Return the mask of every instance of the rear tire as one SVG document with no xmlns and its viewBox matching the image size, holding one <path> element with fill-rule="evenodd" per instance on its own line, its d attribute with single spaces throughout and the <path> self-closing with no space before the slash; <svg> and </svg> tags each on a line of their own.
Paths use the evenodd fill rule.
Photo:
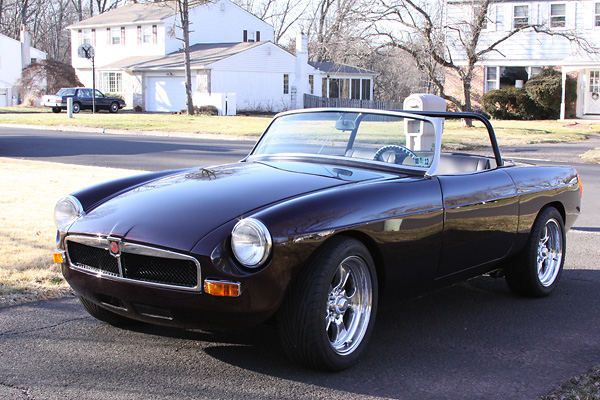
<svg viewBox="0 0 600 400">
<path fill-rule="evenodd" d="M 563 218 L 555 207 L 549 207 L 542 210 L 535 220 L 529 236 L 527 244 L 520 258 L 512 265 L 506 269 L 506 281 L 510 289 L 517 294 L 529 297 L 544 297 L 549 295 L 555 288 L 561 275 L 565 259 L 566 239 Z"/>
<path fill-rule="evenodd" d="M 79 113 L 79 112 L 81 108 L 81 107 L 80 103 L 78 103 L 74 102 L 72 108 L 72 112 L 75 113 Z"/>
<path fill-rule="evenodd" d="M 52 112 L 55 113 L 59 113 L 61 112 L 61 108 L 59 107 L 52 107 Z"/>
<path fill-rule="evenodd" d="M 377 307 L 378 290 L 376 273 L 373 260 L 369 252 L 363 244 L 356 239 L 340 237 L 333 239 L 319 250 L 289 289 L 278 315 L 278 330 L 283 349 L 292 360 L 311 368 L 333 371 L 343 370 L 355 364 L 365 349 L 373 329 Z"/>
<path fill-rule="evenodd" d="M 103 308 L 88 300 L 78 295 L 78 297 L 85 310 L 93 317 L 99 320 L 107 323 L 116 327 L 130 325 L 137 322 L 129 318 L 121 316 Z"/>
</svg>

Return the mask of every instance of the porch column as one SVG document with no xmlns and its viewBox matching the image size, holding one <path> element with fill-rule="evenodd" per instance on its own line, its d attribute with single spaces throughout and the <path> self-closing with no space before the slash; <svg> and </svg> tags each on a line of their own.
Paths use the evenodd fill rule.
<svg viewBox="0 0 600 400">
<path fill-rule="evenodd" d="M 560 120 L 564 120 L 565 118 L 566 104 L 566 73 L 564 65 L 561 69 L 562 79 L 562 83 L 561 87 L 562 91 L 561 96 L 560 116 Z"/>
</svg>

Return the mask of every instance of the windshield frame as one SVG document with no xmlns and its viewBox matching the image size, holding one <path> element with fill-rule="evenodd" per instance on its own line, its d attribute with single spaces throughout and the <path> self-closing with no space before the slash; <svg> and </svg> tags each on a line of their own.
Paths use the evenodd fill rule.
<svg viewBox="0 0 600 400">
<path fill-rule="evenodd" d="M 433 160 L 427 169 L 424 173 L 425 176 L 432 176 L 436 175 L 438 168 L 441 149 L 441 134 L 443 127 L 443 119 L 425 116 L 413 113 L 398 111 L 379 110 L 358 108 L 313 108 L 309 109 L 292 110 L 280 113 L 275 116 L 256 143 L 248 156 L 241 161 L 257 161 L 269 159 L 277 159 L 286 158 L 298 160 L 318 160 L 322 162 L 326 162 L 330 160 L 336 163 L 364 165 L 368 165 L 371 168 L 397 172 L 406 172 L 407 170 L 416 173 L 423 174 L 423 168 L 413 167 L 405 165 L 387 164 L 376 161 L 364 159 L 350 159 L 346 157 L 300 153 L 254 154 L 265 139 L 268 132 L 277 119 L 291 115 L 299 114 L 322 113 L 346 113 L 389 116 L 428 122 L 433 125 L 435 133 L 435 140 Z"/>
</svg>

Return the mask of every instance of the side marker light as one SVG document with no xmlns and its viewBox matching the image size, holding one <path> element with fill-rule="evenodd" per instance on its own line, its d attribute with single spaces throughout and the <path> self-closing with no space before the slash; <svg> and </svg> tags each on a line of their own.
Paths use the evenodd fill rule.
<svg viewBox="0 0 600 400">
<path fill-rule="evenodd" d="M 63 263 L 64 263 L 66 259 L 65 254 L 66 253 L 62 250 L 55 250 L 52 255 L 53 255 L 53 262 L 58 264 Z"/>
<path fill-rule="evenodd" d="M 241 284 L 237 282 L 222 281 L 214 280 L 205 280 L 204 285 L 205 292 L 209 294 L 214 296 L 225 297 L 238 297 L 241 293 Z"/>
</svg>

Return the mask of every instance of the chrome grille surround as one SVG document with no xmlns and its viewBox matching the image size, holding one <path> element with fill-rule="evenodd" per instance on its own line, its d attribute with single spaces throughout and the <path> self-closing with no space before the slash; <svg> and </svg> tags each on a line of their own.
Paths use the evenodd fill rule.
<svg viewBox="0 0 600 400">
<path fill-rule="evenodd" d="M 125 242 L 120 239 L 111 237 L 99 237 L 73 235 L 65 237 L 65 248 L 67 255 L 69 267 L 74 270 L 111 280 L 133 283 L 146 286 L 200 292 L 202 291 L 201 266 L 197 259 L 191 256 L 157 248 Z M 167 260 L 192 262 L 195 266 L 194 286 L 165 283 L 129 278 L 126 271 L 127 267 L 123 265 L 122 256 L 127 254 Z M 77 251 L 69 244 L 81 245 L 85 246 L 95 254 L 89 255 L 92 259 L 94 255 L 101 258 L 107 263 L 116 265 L 103 266 L 98 264 L 88 265 L 92 263 L 73 262 L 74 258 L 71 253 Z M 110 245 L 115 242 L 119 244 L 120 252 L 116 255 L 110 251 Z M 82 258 L 77 255 L 73 254 L 77 258 Z M 107 260 L 114 260 L 113 263 Z"/>
</svg>

